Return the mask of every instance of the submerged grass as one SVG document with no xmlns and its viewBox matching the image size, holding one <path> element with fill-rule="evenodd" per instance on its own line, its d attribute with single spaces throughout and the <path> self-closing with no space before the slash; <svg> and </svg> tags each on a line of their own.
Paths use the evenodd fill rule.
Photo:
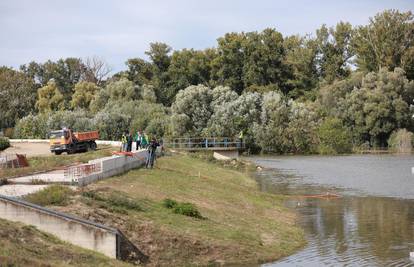
<svg viewBox="0 0 414 267">
<path fill-rule="evenodd" d="M 28 158 L 29 167 L 12 169 L 0 169 L 0 178 L 5 179 L 13 177 L 25 175 L 30 174 L 35 172 L 39 172 L 52 170 L 56 168 L 65 166 L 77 163 L 85 163 L 90 160 L 106 156 L 110 156 L 114 148 L 107 146 L 103 146 L 98 149 L 99 150 L 82 153 L 67 155 L 56 155 L 52 154 L 49 156 L 40 156 Z"/>
</svg>

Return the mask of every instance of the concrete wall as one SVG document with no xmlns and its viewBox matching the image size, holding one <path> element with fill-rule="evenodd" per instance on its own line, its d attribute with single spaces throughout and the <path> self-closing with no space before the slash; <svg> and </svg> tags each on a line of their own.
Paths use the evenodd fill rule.
<svg viewBox="0 0 414 267">
<path fill-rule="evenodd" d="M 40 230 L 53 234 L 62 240 L 66 241 L 84 248 L 95 250 L 111 258 L 117 258 L 118 251 L 117 240 L 118 230 L 111 228 L 51 210 L 23 201 L 10 198 L 0 195 L 0 217 L 7 220 L 19 222 L 36 226 Z"/>
<path fill-rule="evenodd" d="M 134 168 L 137 168 L 145 164 L 148 151 L 144 150 L 139 151 L 133 152 L 133 156 L 123 156 L 125 155 L 106 157 L 97 159 L 89 161 L 88 164 L 101 164 L 101 172 L 91 174 L 87 176 L 78 179 L 77 182 L 79 186 L 84 186 L 99 180 L 126 172 Z"/>
<path fill-rule="evenodd" d="M 239 157 L 239 153 L 238 150 L 224 150 L 220 151 L 214 151 L 213 156 L 215 159 L 220 160 L 227 160 L 236 159 Z"/>
</svg>

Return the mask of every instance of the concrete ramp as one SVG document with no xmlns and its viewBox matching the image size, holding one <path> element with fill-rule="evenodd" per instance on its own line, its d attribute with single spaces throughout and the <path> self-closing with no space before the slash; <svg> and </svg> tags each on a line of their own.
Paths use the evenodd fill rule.
<svg viewBox="0 0 414 267">
<path fill-rule="evenodd" d="M 70 215 L 48 209 L 28 202 L 13 198 L 0 195 L 0 217 L 4 219 L 36 226 L 40 230 L 50 233 L 56 236 L 60 239 L 87 249 L 95 250 L 109 257 L 136 263 L 145 263 L 149 258 L 145 255 L 135 246 L 117 229 L 86 220 Z"/>
</svg>

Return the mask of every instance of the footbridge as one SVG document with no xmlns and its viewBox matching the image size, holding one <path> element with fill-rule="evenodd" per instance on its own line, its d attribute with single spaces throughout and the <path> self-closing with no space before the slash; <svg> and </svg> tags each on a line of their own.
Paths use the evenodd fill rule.
<svg viewBox="0 0 414 267">
<path fill-rule="evenodd" d="M 165 147 L 173 150 L 188 151 L 213 151 L 215 159 L 224 160 L 238 158 L 240 151 L 245 149 L 245 144 L 242 139 L 238 138 L 224 137 L 190 137 L 188 138 L 173 138 L 165 140 L 164 145 Z"/>
</svg>

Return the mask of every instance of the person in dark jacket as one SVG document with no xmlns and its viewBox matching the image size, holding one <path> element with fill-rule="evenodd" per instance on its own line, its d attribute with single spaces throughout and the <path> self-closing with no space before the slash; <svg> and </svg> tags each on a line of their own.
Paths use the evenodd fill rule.
<svg viewBox="0 0 414 267">
<path fill-rule="evenodd" d="M 149 167 L 153 168 L 154 163 L 156 158 L 156 150 L 158 146 L 160 146 L 161 145 L 157 142 L 156 138 L 152 138 L 149 144 L 148 145 L 148 153 L 146 165 L 146 168 L 150 168 Z"/>
<path fill-rule="evenodd" d="M 131 152 L 132 148 L 132 144 L 133 140 L 132 134 L 129 132 L 128 131 L 127 140 L 127 152 Z"/>
</svg>

